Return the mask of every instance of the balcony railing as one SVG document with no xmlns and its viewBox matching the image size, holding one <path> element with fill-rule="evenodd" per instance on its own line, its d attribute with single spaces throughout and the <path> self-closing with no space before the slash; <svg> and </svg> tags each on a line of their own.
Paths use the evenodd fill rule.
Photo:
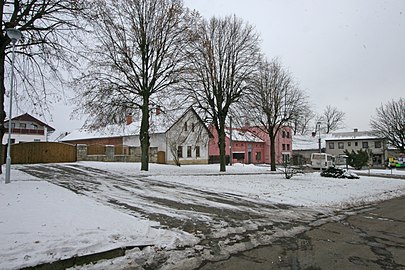
<svg viewBox="0 0 405 270">
<path fill-rule="evenodd" d="M 23 134 L 44 135 L 44 130 L 38 129 L 32 129 L 16 128 L 12 128 L 11 131 L 12 134 Z M 6 133 L 8 133 L 8 129 L 6 127 Z"/>
</svg>

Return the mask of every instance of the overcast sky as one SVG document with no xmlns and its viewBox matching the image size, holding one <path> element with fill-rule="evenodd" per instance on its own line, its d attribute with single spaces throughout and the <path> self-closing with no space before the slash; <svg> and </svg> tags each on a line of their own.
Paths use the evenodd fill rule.
<svg viewBox="0 0 405 270">
<path fill-rule="evenodd" d="M 382 103 L 405 96 L 405 0 L 398 0 L 283 0 L 184 0 L 186 7 L 198 10 L 205 18 L 235 14 L 254 26 L 261 37 L 261 48 L 268 58 L 279 57 L 284 66 L 289 69 L 299 84 L 307 93 L 316 112 L 321 112 L 327 105 L 331 105 L 346 113 L 345 130 L 356 128 L 363 130 L 369 129 L 370 117 L 375 114 L 375 109 Z M 57 108 L 54 115 L 54 122 L 49 123 L 57 129 L 57 132 L 80 126 L 80 121 L 67 123 L 69 116 L 69 106 Z"/>
</svg>

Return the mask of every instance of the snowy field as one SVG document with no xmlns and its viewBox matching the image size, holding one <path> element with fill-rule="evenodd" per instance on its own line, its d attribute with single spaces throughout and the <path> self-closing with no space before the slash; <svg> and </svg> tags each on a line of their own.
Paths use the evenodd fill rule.
<svg viewBox="0 0 405 270">
<path fill-rule="evenodd" d="M 125 246 L 152 245 L 161 249 L 174 249 L 180 246 L 194 247 L 201 239 L 200 232 L 193 233 L 174 228 L 161 226 L 159 222 L 146 218 L 147 215 L 138 215 L 112 207 L 102 198 L 120 198 L 127 205 L 133 201 L 135 205 L 141 205 L 151 213 L 158 213 L 186 219 L 194 216 L 190 211 L 173 212 L 167 208 L 138 200 L 134 188 L 113 184 L 121 189 L 127 188 L 133 195 L 125 197 L 123 193 L 112 192 L 105 183 L 102 187 L 103 195 L 92 193 L 91 183 L 81 192 L 76 192 L 51 183 L 49 179 L 45 180 L 22 172 L 26 168 L 34 171 L 34 167 L 19 165 L 13 167 L 10 184 L 4 184 L 4 176 L 0 176 L 0 269 L 17 269 L 24 267 L 71 257 L 99 252 Z M 270 172 L 268 167 L 236 164 L 232 167 L 228 166 L 226 173 L 219 173 L 219 165 L 189 165 L 180 167 L 165 165 L 150 164 L 149 172 L 140 172 L 140 164 L 124 163 L 82 162 L 65 166 L 86 166 L 82 167 L 122 176 L 125 181 L 141 178 L 143 185 L 149 182 L 154 183 L 149 190 L 141 190 L 168 201 L 190 200 L 193 205 L 203 205 L 211 209 L 225 208 L 235 211 L 246 211 L 246 205 L 231 205 L 201 197 L 201 194 L 218 194 L 222 197 L 230 196 L 254 203 L 269 205 L 284 204 L 327 212 L 404 195 L 405 187 L 405 180 L 370 177 L 365 177 L 355 180 L 323 178 L 317 173 L 299 174 L 288 180 L 284 179 L 283 175 Z M 156 194 L 162 187 L 156 188 L 159 183 L 183 188 L 185 190 L 173 189 L 171 193 L 166 190 Z M 300 214 L 290 210 L 288 214 L 289 220 L 295 215 L 300 219 Z M 88 269 L 106 269 L 106 265 L 101 264 Z M 101 182 L 101 176 L 95 174 L 92 180 Z M 271 212 L 254 211 L 265 216 Z M 128 261 L 121 262 L 121 267 L 127 265 Z M 206 215 L 205 219 L 209 222 L 210 216 Z M 154 251 L 147 248 L 145 252 Z"/>
</svg>

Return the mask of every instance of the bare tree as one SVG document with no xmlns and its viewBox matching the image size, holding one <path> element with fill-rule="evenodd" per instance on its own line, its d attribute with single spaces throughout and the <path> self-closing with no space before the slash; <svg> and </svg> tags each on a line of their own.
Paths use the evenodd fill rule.
<svg viewBox="0 0 405 270">
<path fill-rule="evenodd" d="M 247 89 L 256 67 L 259 51 L 258 36 L 251 25 L 245 23 L 240 19 L 234 16 L 229 16 L 224 18 L 212 18 L 208 21 L 203 19 L 195 24 L 191 37 L 191 44 L 188 51 L 189 67 L 190 72 L 187 81 L 186 87 L 189 91 L 189 95 L 199 109 L 204 111 L 218 133 L 219 138 L 218 145 L 220 152 L 220 171 L 226 171 L 226 159 L 225 126 L 227 116 L 233 104 L 235 104 Z"/>
<path fill-rule="evenodd" d="M 95 41 L 96 46 L 87 53 L 92 56 L 88 64 L 88 71 L 77 80 L 80 100 L 79 110 L 89 115 L 86 123 L 87 127 L 98 128 L 113 123 L 120 123 L 127 112 L 136 109 L 140 109 L 142 118 L 140 131 L 141 155 L 141 170 L 148 171 L 150 138 L 149 134 L 150 122 L 149 124 L 150 108 L 161 105 L 161 99 L 165 97 L 171 97 L 168 91 L 170 87 L 177 83 L 183 69 L 182 58 L 183 47 L 186 43 L 183 35 L 186 31 L 187 25 L 182 0 L 124 0 L 110 1 L 96 1 L 94 8 L 94 13 L 89 19 L 92 24 L 96 36 Z"/>
<path fill-rule="evenodd" d="M 256 81 L 250 92 L 246 97 L 245 108 L 248 110 L 246 114 L 249 118 L 252 124 L 256 124 L 260 129 L 269 135 L 270 143 L 270 154 L 271 170 L 276 172 L 276 164 L 275 143 L 277 134 L 283 127 L 292 123 L 302 113 L 303 109 L 307 107 L 307 98 L 303 91 L 298 88 L 294 82 L 290 73 L 285 70 L 277 59 L 270 62 L 265 60 L 261 63 L 259 73 Z"/>
<path fill-rule="evenodd" d="M 340 111 L 335 107 L 328 105 L 318 119 L 320 122 L 324 123 L 325 129 L 325 133 L 329 134 L 332 130 L 333 131 L 337 130 L 343 127 L 345 117 L 345 113 L 341 111 Z"/>
<path fill-rule="evenodd" d="M 299 111 L 292 122 L 292 127 L 294 135 L 300 134 L 301 135 L 307 134 L 308 132 L 312 130 L 311 127 L 311 121 L 315 118 L 315 114 L 310 107 L 309 104 L 304 104 L 303 108 Z"/>
<path fill-rule="evenodd" d="M 405 153 L 405 98 L 401 98 L 397 101 L 393 100 L 384 105 L 382 105 L 376 109 L 377 114 L 376 117 L 371 120 L 370 125 L 377 135 L 383 138 L 386 138 L 389 143 L 393 146 L 399 149 L 401 153 Z"/>
<path fill-rule="evenodd" d="M 9 28 L 15 28 L 21 31 L 23 35 L 23 39 L 15 45 L 16 58 L 15 66 L 18 85 L 17 92 L 13 92 L 20 104 L 23 100 L 29 103 L 32 110 L 40 114 L 48 112 L 50 103 L 61 95 L 60 91 L 52 92 L 52 87 L 60 89 L 64 79 L 59 70 L 70 68 L 77 62 L 72 58 L 74 54 L 72 49 L 73 41 L 77 36 L 76 32 L 80 27 L 76 16 L 85 10 L 83 3 L 85 1 L 77 0 L 6 0 L 0 2 L 0 13 L 2 24 L 0 35 L 0 142 L 5 134 L 4 122 L 6 115 L 4 102 L 6 93 L 5 82 L 10 79 L 6 72 L 7 63 L 10 63 L 11 41 L 5 32 Z"/>
</svg>

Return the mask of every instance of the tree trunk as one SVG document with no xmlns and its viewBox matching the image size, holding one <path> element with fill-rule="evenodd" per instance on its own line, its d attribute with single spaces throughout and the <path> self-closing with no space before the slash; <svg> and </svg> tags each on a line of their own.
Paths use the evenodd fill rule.
<svg viewBox="0 0 405 270">
<path fill-rule="evenodd" d="M 142 116 L 140 133 L 141 153 L 141 170 L 144 171 L 148 171 L 149 159 L 149 149 L 150 145 L 149 128 L 149 99 L 144 97 L 144 99 L 142 109 Z"/>
<path fill-rule="evenodd" d="M 275 135 L 270 134 L 269 136 L 270 142 L 270 149 L 271 167 L 271 171 L 276 171 L 276 159 L 275 142 Z"/>
<path fill-rule="evenodd" d="M 226 142 L 225 125 L 224 121 L 220 120 L 220 127 L 218 131 L 218 142 L 220 153 L 220 172 L 225 172 L 226 170 Z"/>
</svg>

